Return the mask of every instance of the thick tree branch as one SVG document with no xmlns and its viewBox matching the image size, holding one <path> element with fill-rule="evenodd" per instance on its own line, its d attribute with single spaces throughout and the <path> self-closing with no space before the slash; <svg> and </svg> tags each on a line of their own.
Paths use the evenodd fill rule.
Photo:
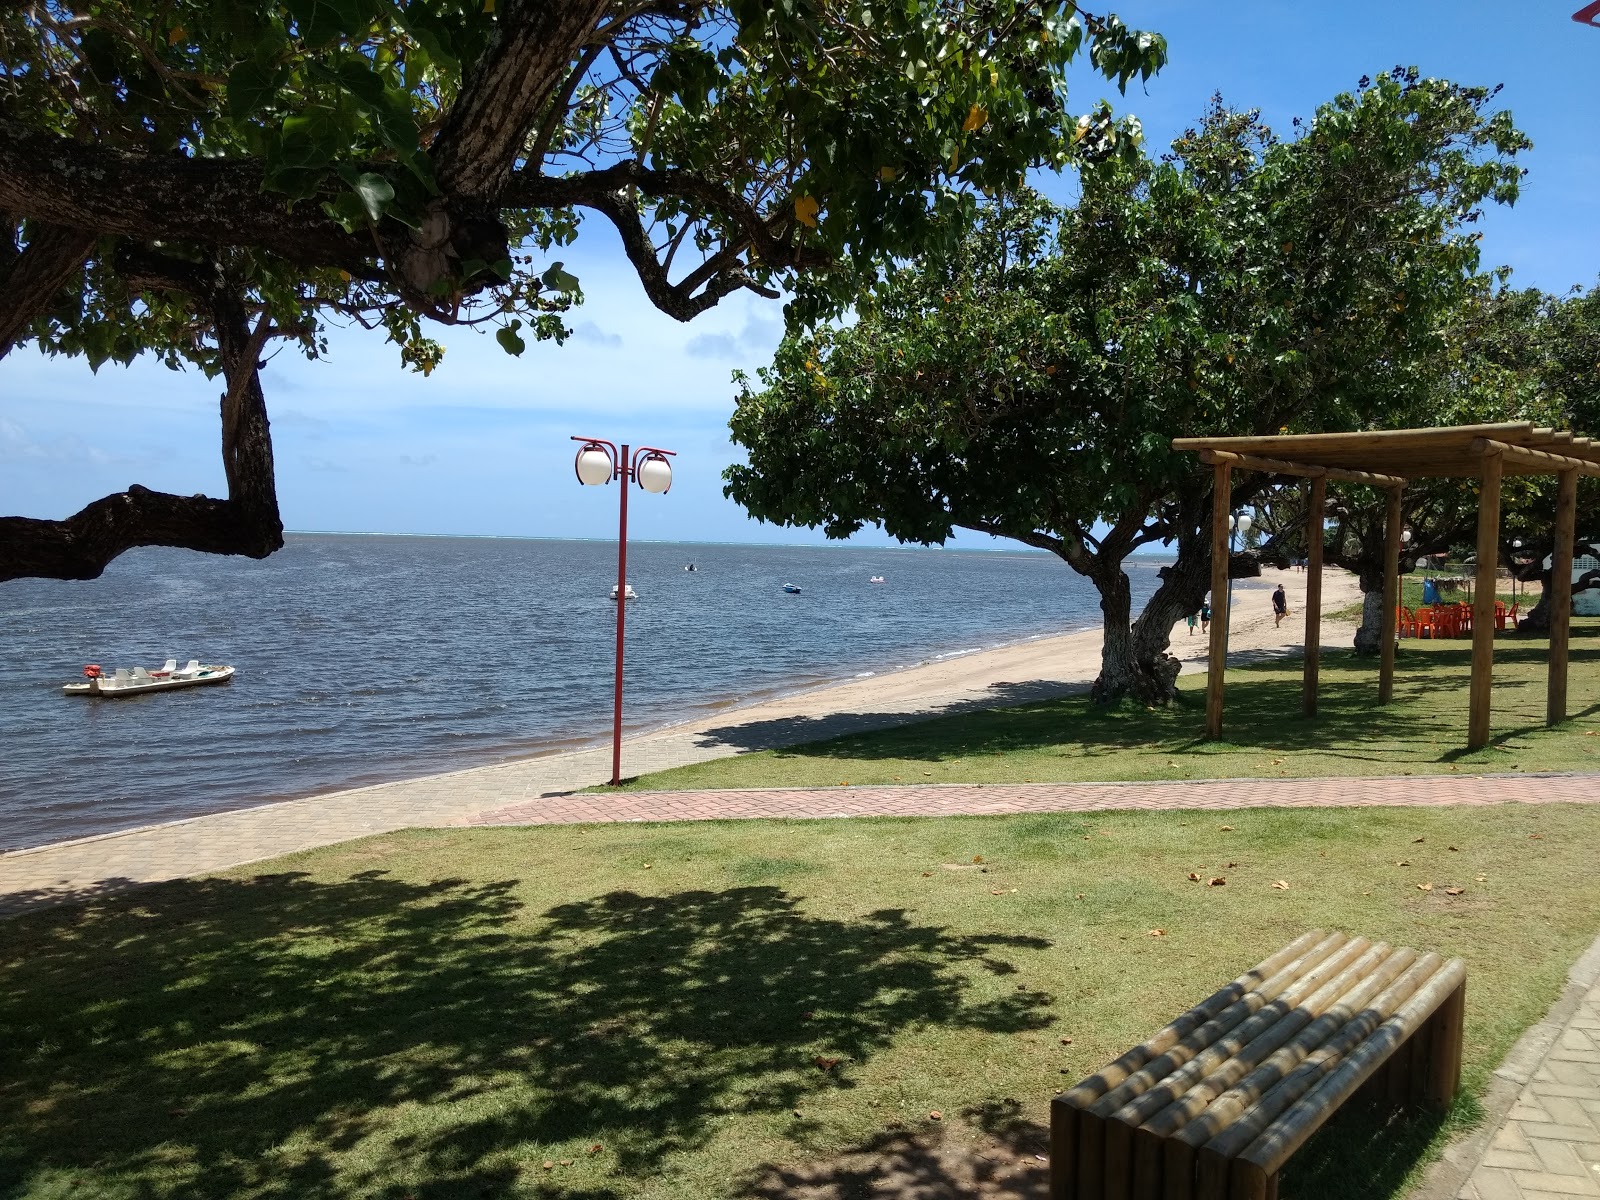
<svg viewBox="0 0 1600 1200">
<path fill-rule="evenodd" d="M 571 48 L 585 44 L 610 6 L 609 0 L 508 0 L 497 14 L 497 30 L 480 59 L 467 74 L 465 86 L 453 105 L 431 149 L 437 177 L 445 192 L 488 202 L 497 197 L 509 178 L 538 116 L 565 82 L 571 66 Z"/>
<path fill-rule="evenodd" d="M 0 359 L 4 358 L 34 317 L 49 306 L 74 272 L 82 268 L 94 243 L 94 235 L 80 229 L 49 225 L 39 222 L 34 224 L 30 242 L 21 252 L 0 265 Z"/>
<path fill-rule="evenodd" d="M 0 518 L 0 581 L 23 577 L 96 579 L 110 561 L 133 547 L 157 545 L 262 559 L 283 546 L 282 525 L 277 506 L 270 432 L 259 374 L 259 355 L 270 328 L 264 315 L 252 331 L 239 294 L 218 281 L 214 269 L 151 259 L 145 263 L 145 284 L 188 290 L 198 306 L 210 314 L 228 385 L 221 402 L 223 460 L 230 495 L 225 501 L 201 496 L 180 497 L 133 485 L 126 491 L 94 501 L 72 517 L 58 521 L 13 517 Z"/>
<path fill-rule="evenodd" d="M 128 235 L 144 240 L 188 241 L 217 246 L 257 245 L 299 265 L 342 267 L 355 273 L 372 254 L 371 241 L 347 233 L 311 200 L 288 206 L 283 197 L 262 193 L 262 167 L 258 162 L 168 154 L 138 154 L 21 130 L 0 120 L 0 207 L 32 219 L 100 234 Z"/>
</svg>

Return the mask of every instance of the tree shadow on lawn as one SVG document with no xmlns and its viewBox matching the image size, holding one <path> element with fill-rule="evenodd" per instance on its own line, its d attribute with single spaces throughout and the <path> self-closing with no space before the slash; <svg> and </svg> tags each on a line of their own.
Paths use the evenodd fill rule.
<svg viewBox="0 0 1600 1200">
<path fill-rule="evenodd" d="M 1203 737 L 1204 714 L 1194 697 L 1167 709 L 1152 710 L 1130 703 L 1102 707 L 1081 696 L 1005 707 L 972 706 L 961 713 L 940 713 L 934 726 L 897 723 L 889 713 L 841 713 L 839 721 L 858 721 L 869 731 L 828 737 L 838 726 L 827 719 L 800 718 L 710 730 L 709 739 L 751 750 L 781 746 L 778 757 L 939 762 L 998 753 L 1056 750 L 1065 758 L 1097 758 L 1144 750 L 1156 755 L 1224 756 L 1235 751 L 1311 751 L 1356 762 L 1449 763 L 1464 755 L 1470 670 L 1470 648 L 1403 653 L 1396 671 L 1396 708 L 1381 708 L 1376 704 L 1377 664 L 1345 653 L 1325 655 L 1317 718 L 1301 717 L 1298 678 L 1262 678 L 1247 671 L 1229 676 L 1226 689 L 1223 739 L 1212 743 Z M 1491 744 L 1502 744 L 1543 728 L 1544 676 L 1534 669 L 1548 661 L 1543 646 L 1498 645 L 1494 697 L 1503 721 L 1509 702 L 1538 712 L 1533 721 L 1494 730 Z M 1437 673 L 1407 675 L 1407 666 L 1424 663 L 1441 668 Z M 1034 684 L 1004 684 L 1024 692 Z M 1574 716 L 1600 711 L 1593 705 Z"/>
<path fill-rule="evenodd" d="M 474 1196 L 538 1187 L 574 1198 L 613 1196 L 613 1180 L 659 1172 L 664 1156 L 704 1147 L 741 1114 L 783 1113 L 817 1092 L 851 1087 L 852 1068 L 914 1029 L 1034 1030 L 1049 1024 L 1051 996 L 1030 990 L 977 1001 L 968 992 L 981 973 L 1010 974 L 1004 951 L 1048 947 L 1042 938 L 958 935 L 887 909 L 847 921 L 807 914 L 798 898 L 770 886 L 643 896 L 619 890 L 524 916 L 516 880 L 408 882 L 375 870 L 330 883 L 299 874 L 183 881 L 148 888 L 130 897 L 11 919 L 0 942 L 0 1196 L 49 1195 L 78 1179 L 100 1193 L 171 1197 Z M 559 1176 L 528 1171 L 563 1144 L 582 1160 L 563 1193 Z M 817 1068 L 818 1054 L 845 1060 L 833 1071 Z"/>
<path fill-rule="evenodd" d="M 949 1123 L 914 1130 L 894 1127 L 836 1156 L 797 1165 L 769 1165 L 756 1172 L 737 1194 L 755 1200 L 931 1200 L 1046 1200 L 1049 1195 L 1049 1128 L 1026 1118 L 1017 1100 L 988 1100 L 962 1112 L 963 1121 L 980 1134 L 976 1145 L 963 1144 Z M 1350 1197 L 1394 1196 L 1454 1110 L 1431 1106 L 1395 1108 L 1348 1104 L 1292 1158 L 1281 1179 L 1281 1195 L 1299 1200 L 1346 1200 Z M 1474 1101 L 1461 1101 L 1461 1111 L 1479 1112 Z"/>
</svg>

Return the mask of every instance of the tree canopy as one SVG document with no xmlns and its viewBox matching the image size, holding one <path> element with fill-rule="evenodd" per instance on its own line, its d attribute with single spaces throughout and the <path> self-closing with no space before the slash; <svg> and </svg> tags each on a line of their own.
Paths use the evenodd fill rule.
<svg viewBox="0 0 1600 1200">
<path fill-rule="evenodd" d="M 1359 427 L 1410 389 L 1438 342 L 1440 319 L 1466 295 L 1479 258 L 1474 222 L 1483 202 L 1514 200 L 1521 172 L 1512 159 L 1527 143 L 1487 91 L 1424 78 L 1414 71 L 1398 71 L 1335 98 L 1284 142 L 1251 114 L 1217 104 L 1158 161 L 1140 158 L 1084 175 L 1081 201 L 1061 211 L 1034 199 L 999 201 L 956 253 L 926 258 L 861 298 L 857 322 L 791 333 L 757 387 L 745 386 L 731 428 L 750 460 L 729 470 L 728 493 L 762 520 L 820 527 L 836 538 L 874 522 L 905 541 L 943 542 L 958 526 L 1052 550 L 1099 589 L 1106 628 L 1098 695 L 1168 699 L 1177 664 L 1165 654 L 1173 621 L 1199 606 L 1209 579 L 1209 473 L 1169 448 L 1173 436 Z M 1176 545 L 1177 560 L 1131 630 L 1126 555 L 1158 541 Z M 1231 502 L 1245 505 L 1265 482 L 1243 473 Z"/>
<path fill-rule="evenodd" d="M 442 353 L 424 323 L 491 324 L 508 353 L 522 353 L 528 336 L 559 339 L 581 286 L 556 257 L 589 213 L 611 224 L 652 303 L 686 321 L 741 288 L 774 297 L 787 287 L 801 316 L 825 314 L 891 262 L 960 233 L 978 191 L 1014 185 L 1023 172 L 1077 155 L 1117 155 L 1136 140 L 1103 103 L 1075 116 L 1067 106 L 1065 68 L 1081 54 L 1118 86 L 1149 75 L 1165 61 L 1161 38 L 1051 0 L 874 0 L 692 3 L 651 0 L 275 0 L 271 3 L 36 0 L 0 8 L 0 356 L 23 341 L 99 364 L 148 352 L 225 377 L 221 433 L 230 498 L 170 497 L 135 486 L 62 522 L 0 518 L 0 579 L 28 574 L 92 579 L 116 553 L 146 543 L 261 556 L 281 545 L 267 418 L 256 369 L 264 344 L 280 337 L 317 357 L 330 319 L 383 330 L 412 368 L 431 372 Z"/>
<path fill-rule="evenodd" d="M 1469 424 L 1516 420 L 1586 432 L 1600 428 L 1600 305 L 1595 292 L 1576 288 L 1565 296 L 1508 286 L 1509 273 L 1503 269 L 1478 278 L 1459 309 L 1445 318 L 1432 360 L 1417 373 L 1417 387 L 1400 396 L 1373 426 Z M 1324 561 L 1357 572 L 1367 599 L 1356 649 L 1375 654 L 1379 649 L 1385 567 L 1385 499 L 1370 489 L 1349 488 L 1330 500 Z M 1422 557 L 1474 553 L 1478 512 L 1476 484 L 1470 479 L 1414 479 L 1404 492 L 1403 519 L 1412 536 L 1401 553 L 1400 570 L 1410 572 Z M 1510 476 L 1503 482 L 1500 560 L 1524 581 L 1547 578 L 1542 563 L 1552 550 L 1556 480 L 1549 476 Z M 1266 553 L 1301 554 L 1306 515 L 1304 489 L 1291 485 L 1265 494 L 1259 514 L 1269 537 Z M 1578 537 L 1600 537 L 1600 483 L 1586 477 L 1579 482 Z M 1537 610 L 1528 629 L 1544 628 L 1544 609 Z"/>
</svg>

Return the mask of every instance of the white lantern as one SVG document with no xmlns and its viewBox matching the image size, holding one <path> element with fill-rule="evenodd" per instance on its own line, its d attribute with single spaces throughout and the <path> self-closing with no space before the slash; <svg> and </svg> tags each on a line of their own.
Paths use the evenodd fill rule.
<svg viewBox="0 0 1600 1200">
<path fill-rule="evenodd" d="M 1400 539 L 1403 545 L 1409 545 L 1412 539 L 1412 532 L 1408 529 L 1404 529 L 1400 535 Z"/>
<path fill-rule="evenodd" d="M 1241 536 L 1247 535 L 1253 523 L 1251 516 L 1245 512 L 1238 515 L 1237 524 L 1238 531 Z"/>
<path fill-rule="evenodd" d="M 671 486 L 672 474 L 670 463 L 664 456 L 653 454 L 646 457 L 637 469 L 637 477 L 639 484 L 645 491 L 656 494 L 666 493 Z"/>
<path fill-rule="evenodd" d="M 597 486 L 610 482 L 613 476 L 613 467 L 609 455 L 601 447 L 590 443 L 580 450 L 575 461 L 576 474 L 583 485 Z"/>
</svg>

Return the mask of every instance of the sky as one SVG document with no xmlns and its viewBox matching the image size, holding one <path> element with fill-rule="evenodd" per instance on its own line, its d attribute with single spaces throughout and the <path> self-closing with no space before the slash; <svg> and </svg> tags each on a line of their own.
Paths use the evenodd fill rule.
<svg viewBox="0 0 1600 1200">
<path fill-rule="evenodd" d="M 674 485 L 665 497 L 636 492 L 630 507 L 630 537 L 661 540 L 820 543 L 821 532 L 758 525 L 721 494 L 723 469 L 738 456 L 725 429 L 737 392 L 730 375 L 767 363 L 782 331 L 780 304 L 743 292 L 686 325 L 650 307 L 606 222 L 590 219 L 576 244 L 555 254 L 582 281 L 587 301 L 568 318 L 574 333 L 564 346 L 531 343 L 521 359 L 509 358 L 487 334 L 458 330 L 433 331 L 448 348 L 443 364 L 427 379 L 403 370 L 380 333 L 335 330 L 329 358 L 312 364 L 285 350 L 264 371 L 283 518 L 290 530 L 604 538 L 616 532 L 616 488 L 580 488 L 571 469 L 575 434 L 676 450 Z M 1083 65 L 1070 78 L 1076 110 L 1107 93 L 1119 110 L 1140 116 L 1153 151 L 1194 122 L 1216 91 L 1235 107 L 1255 107 L 1281 135 L 1332 95 L 1400 63 L 1465 84 L 1505 84 L 1499 99 L 1534 142 L 1519 204 L 1484 221 L 1483 265 L 1510 264 L 1515 285 L 1559 292 L 1600 277 L 1600 31 L 1570 20 L 1580 1 L 1386 0 L 1315 6 L 1295 0 L 1127 0 L 1116 9 L 1130 25 L 1159 31 L 1169 39 L 1170 66 L 1122 98 Z M 0 514 L 57 519 L 132 483 L 180 494 L 225 494 L 219 453 L 218 386 L 196 372 L 174 373 L 148 360 L 91 373 L 80 360 L 50 360 L 27 348 L 0 362 Z M 869 529 L 852 540 L 878 545 L 890 539 Z M 1044 189 L 1065 200 L 1067 184 L 1051 180 Z M 954 544 L 985 547 L 989 541 L 968 535 Z"/>
</svg>

